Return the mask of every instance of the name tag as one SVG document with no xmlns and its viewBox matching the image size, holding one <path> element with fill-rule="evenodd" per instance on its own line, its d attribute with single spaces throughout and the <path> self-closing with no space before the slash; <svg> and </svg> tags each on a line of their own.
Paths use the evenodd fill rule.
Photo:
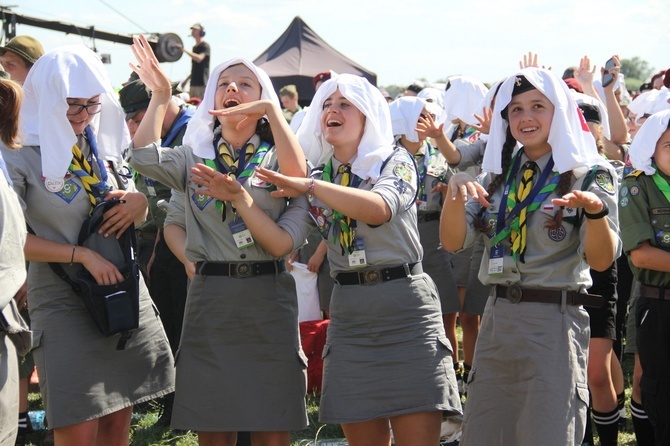
<svg viewBox="0 0 670 446">
<path fill-rule="evenodd" d="M 353 268 L 359 267 L 363 267 L 367 265 L 364 242 L 362 238 L 355 238 L 353 243 L 354 245 L 354 250 L 348 257 L 349 262 L 349 266 Z"/>
<path fill-rule="evenodd" d="M 490 254 L 488 266 L 488 274 L 502 274 L 503 270 L 504 260 L 503 262 L 504 250 L 504 246 L 498 244 L 490 248 Z"/>
<path fill-rule="evenodd" d="M 251 233 L 245 224 L 243 220 L 239 219 L 241 220 L 236 220 L 230 223 L 229 224 L 236 246 L 240 249 L 245 248 L 254 244 L 254 241 L 252 237 Z"/>
</svg>

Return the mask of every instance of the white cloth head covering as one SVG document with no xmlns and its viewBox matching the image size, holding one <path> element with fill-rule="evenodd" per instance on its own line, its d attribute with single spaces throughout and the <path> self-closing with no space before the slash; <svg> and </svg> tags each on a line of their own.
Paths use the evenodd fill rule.
<svg viewBox="0 0 670 446">
<path fill-rule="evenodd" d="M 666 110 L 670 108 L 670 91 L 667 87 L 663 86 L 659 91 L 652 105 L 650 113 L 653 114 Z"/>
<path fill-rule="evenodd" d="M 420 115 L 427 103 L 424 99 L 417 96 L 404 96 L 395 100 L 389 104 L 389 108 L 392 126 L 392 131 L 394 136 L 404 135 L 411 142 L 419 142 L 419 138 L 416 130 L 416 126 Z"/>
<path fill-rule="evenodd" d="M 435 110 L 430 112 L 436 114 L 435 120 L 438 125 L 444 123 L 446 120 L 447 116 L 444 104 L 444 90 L 440 90 L 436 88 L 432 87 L 427 87 L 420 91 L 417 95 L 417 97 L 425 99 L 429 103 L 435 104 L 439 107 L 440 111 L 439 113 L 435 113 Z"/>
<path fill-rule="evenodd" d="M 553 158 L 555 163 L 554 170 L 561 173 L 582 167 L 586 168 L 596 164 L 605 164 L 604 158 L 599 155 L 593 138 L 575 101 L 572 97 L 565 82 L 550 71 L 537 68 L 529 67 L 508 78 L 501 87 L 498 93 L 494 110 L 489 138 L 482 165 L 484 171 L 502 174 L 501 156 L 508 126 L 508 120 L 502 118 L 501 113 L 510 102 L 515 81 L 517 76 L 522 75 L 534 86 L 551 101 L 555 108 L 548 139 L 552 148 Z"/>
<path fill-rule="evenodd" d="M 358 148 L 358 155 L 352 165 L 352 172 L 365 180 L 370 178 L 373 183 L 377 181 L 381 165 L 392 152 L 393 136 L 388 103 L 379 90 L 362 77 L 350 74 L 340 74 L 325 82 L 317 91 L 307 112 L 302 124 L 298 130 L 297 136 L 308 160 L 314 165 L 324 164 L 332 155 L 333 147 L 324 139 L 321 127 L 321 116 L 324 102 L 337 90 L 359 110 L 366 118 L 364 132 Z"/>
<path fill-rule="evenodd" d="M 205 159 L 214 159 L 215 153 L 213 142 L 213 131 L 216 118 L 208 113 L 215 108 L 215 96 L 220 75 L 226 69 L 234 65 L 243 64 L 254 73 L 261 87 L 261 100 L 271 100 L 279 105 L 279 100 L 269 77 L 265 71 L 244 58 L 233 58 L 216 66 L 210 74 L 202 101 L 197 108 L 194 115 L 188 124 L 183 141 L 184 145 L 190 147 L 195 155 Z"/>
<path fill-rule="evenodd" d="M 636 118 L 642 117 L 645 114 L 652 114 L 652 110 L 654 106 L 656 99 L 661 91 L 654 89 L 643 92 L 632 100 L 628 107 L 630 112 L 636 115 Z"/>
<path fill-rule="evenodd" d="M 474 116 L 475 113 L 481 113 L 481 109 L 478 108 L 487 94 L 488 90 L 482 82 L 474 78 L 465 76 L 454 76 L 449 79 L 450 88 L 444 92 L 444 105 L 447 117 L 446 118 L 449 122 L 458 119 L 470 125 L 476 125 L 480 123 Z"/>
<path fill-rule="evenodd" d="M 629 149 L 630 160 L 635 169 L 643 170 L 647 175 L 653 175 L 656 171 L 652 166 L 652 158 L 654 154 L 657 142 L 661 136 L 668 128 L 670 121 L 670 110 L 666 110 L 656 113 L 647 118 L 636 134 L 634 139 Z"/>
<path fill-rule="evenodd" d="M 42 174 L 47 178 L 64 178 L 72 159 L 72 147 L 78 140 L 66 115 L 68 107 L 66 98 L 90 98 L 100 94 L 101 112 L 94 116 L 91 126 L 97 141 L 98 154 L 101 158 L 117 162 L 122 161 L 122 151 L 130 144 L 130 137 L 125 121 L 125 116 L 100 58 L 92 51 L 83 45 L 69 45 L 59 47 L 47 52 L 39 58 L 29 72 L 24 85 L 24 99 L 21 112 L 25 145 L 39 145 L 41 149 Z"/>
<path fill-rule="evenodd" d="M 605 105 L 599 100 L 591 96 L 569 89 L 570 93 L 575 100 L 578 105 L 584 103 L 592 105 L 598 108 L 601 118 L 601 124 L 603 127 L 603 136 L 609 139 L 611 134 L 610 131 L 608 115 Z"/>
</svg>

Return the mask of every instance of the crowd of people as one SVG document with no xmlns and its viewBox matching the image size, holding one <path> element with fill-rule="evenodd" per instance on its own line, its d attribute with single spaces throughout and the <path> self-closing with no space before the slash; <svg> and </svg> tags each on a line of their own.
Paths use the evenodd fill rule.
<svg viewBox="0 0 670 446">
<path fill-rule="evenodd" d="M 635 355 L 630 413 L 638 445 L 670 445 L 669 315 L 670 283 L 670 70 L 656 73 L 642 92 L 628 92 L 617 55 L 598 72 L 587 56 L 562 74 L 539 67 L 535 54 L 525 55 L 519 70 L 491 86 L 468 76 L 451 76 L 443 90 L 414 83 L 395 99 L 360 76 L 324 71 L 313 76 L 315 94 L 308 107 L 300 107 L 296 85 L 275 86 L 266 72 L 244 58 L 228 59 L 209 70 L 210 48 L 200 23 L 190 28 L 197 46 L 183 52 L 191 57 L 190 102 L 162 69 L 144 35 L 133 38 L 133 75 L 116 93 L 97 54 L 80 44 L 45 50 L 32 36 L 17 36 L 0 48 L 5 77 L 0 80 L 0 168 L 0 310 L 0 445 L 22 444 L 27 427 L 27 378 L 36 365 L 47 424 L 57 445 L 128 445 L 133 407 L 154 399 L 163 409 L 157 425 L 197 433 L 200 445 L 289 446 L 291 432 L 306 429 L 307 359 L 301 346 L 294 261 L 318 276 L 318 302 L 329 323 L 324 350 L 319 422 L 341 425 L 349 445 L 437 446 L 444 440 L 444 420 L 457 420 L 456 445 L 592 445 L 595 430 L 602 446 L 616 445 L 621 422 L 627 417 L 621 354 Z M 137 326 L 120 334 L 101 335 L 76 284 L 85 279 L 104 290 L 107 312 L 130 311 L 113 300 L 121 283 L 134 282 Z M 109 203 L 98 233 L 114 241 L 130 231 L 136 239 L 137 275 L 118 264 L 102 246 L 81 243 L 80 230 L 100 203 Z M 463 329 L 460 358 L 456 325 Z"/>
</svg>

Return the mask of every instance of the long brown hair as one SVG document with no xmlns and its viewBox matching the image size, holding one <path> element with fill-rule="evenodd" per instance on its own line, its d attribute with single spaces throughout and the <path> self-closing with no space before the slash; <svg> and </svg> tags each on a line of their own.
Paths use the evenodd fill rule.
<svg viewBox="0 0 670 446">
<path fill-rule="evenodd" d="M 16 82 L 6 79 L 0 79 L 0 141 L 8 148 L 13 149 L 17 149 L 21 147 L 19 140 L 19 116 L 23 95 L 21 86 Z"/>
</svg>

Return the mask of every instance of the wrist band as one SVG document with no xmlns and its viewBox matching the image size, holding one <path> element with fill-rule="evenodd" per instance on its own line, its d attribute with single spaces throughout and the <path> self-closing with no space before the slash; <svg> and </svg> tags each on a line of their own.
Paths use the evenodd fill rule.
<svg viewBox="0 0 670 446">
<path fill-rule="evenodd" d="M 606 203 L 602 202 L 603 207 L 601 211 L 595 214 L 588 213 L 585 209 L 583 212 L 584 216 L 588 219 L 597 220 L 595 219 L 600 219 L 608 215 L 609 213 L 609 209 Z"/>
<path fill-rule="evenodd" d="M 75 251 L 77 246 L 75 245 L 73 245 L 72 253 L 71 256 L 70 265 L 71 267 L 74 263 L 74 259 Z"/>
<path fill-rule="evenodd" d="M 313 197 L 314 193 L 315 182 L 314 178 L 311 178 L 311 180 L 308 189 L 306 193 L 310 199 Z"/>
</svg>

